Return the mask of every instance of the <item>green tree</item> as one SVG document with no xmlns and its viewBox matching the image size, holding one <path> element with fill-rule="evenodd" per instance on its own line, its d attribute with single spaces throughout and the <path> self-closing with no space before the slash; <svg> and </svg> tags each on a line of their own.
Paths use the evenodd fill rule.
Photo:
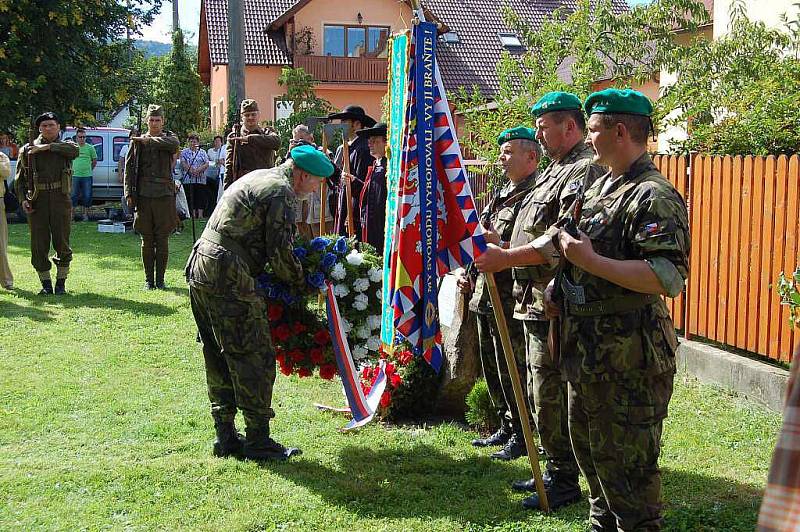
<svg viewBox="0 0 800 532">
<path fill-rule="evenodd" d="M 182 140 L 192 131 L 200 128 L 203 122 L 203 88 L 201 80 L 186 51 L 186 44 L 181 30 L 173 31 L 172 50 L 159 65 L 153 93 L 154 102 L 163 106 L 166 117 L 168 129 L 176 133 Z"/>
<path fill-rule="evenodd" d="M 282 145 L 287 146 L 292 134 L 293 127 L 306 122 L 308 118 L 313 117 L 325 116 L 332 111 L 332 105 L 326 100 L 318 97 L 315 91 L 316 83 L 313 78 L 301 68 L 283 68 L 278 79 L 279 84 L 284 87 L 286 92 L 280 97 L 279 101 L 290 105 L 293 112 L 289 117 L 275 121 L 274 126 L 282 138 Z M 321 130 L 314 131 L 317 142 L 321 141 Z"/>
<path fill-rule="evenodd" d="M 116 74 L 127 64 L 129 44 L 124 38 L 127 29 L 136 33 L 141 26 L 150 23 L 160 7 L 162 0 L 132 0 L 126 3 L 115 0 L 0 0 L 0 87 L 0 127 L 12 128 L 23 122 L 30 124 L 33 116 L 44 110 L 54 110 L 69 122 L 94 123 L 95 113 L 111 110 L 126 101 L 124 79 Z"/>
</svg>

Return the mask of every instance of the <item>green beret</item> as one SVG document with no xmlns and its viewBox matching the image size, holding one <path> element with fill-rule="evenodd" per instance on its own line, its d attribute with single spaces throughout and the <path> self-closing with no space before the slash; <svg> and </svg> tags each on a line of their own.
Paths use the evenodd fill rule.
<svg viewBox="0 0 800 532">
<path fill-rule="evenodd" d="M 329 158 L 322 152 L 310 145 L 301 145 L 292 149 L 290 152 L 291 157 L 299 168 L 315 176 L 322 178 L 326 178 L 333 174 L 334 167 Z"/>
<path fill-rule="evenodd" d="M 574 94 L 566 92 L 557 91 L 548 93 L 543 96 L 531 107 L 530 112 L 533 117 L 537 118 L 545 114 L 550 112 L 570 110 L 582 110 L 581 100 Z"/>
<path fill-rule="evenodd" d="M 497 141 L 499 146 L 510 141 L 520 139 L 535 141 L 536 139 L 536 130 L 528 127 L 518 126 L 517 127 L 506 129 L 499 135 Z"/>
<path fill-rule="evenodd" d="M 164 117 L 163 106 L 152 104 L 148 106 L 146 117 L 148 118 L 152 116 L 155 117 Z"/>
<path fill-rule="evenodd" d="M 243 99 L 240 105 L 240 113 L 243 114 L 243 113 L 259 111 L 258 105 L 256 101 L 252 99 Z"/>
<path fill-rule="evenodd" d="M 626 89 L 622 90 L 613 88 L 609 88 L 592 94 L 587 98 L 584 105 L 587 116 L 596 113 L 611 114 L 615 113 L 647 116 L 651 116 L 653 111 L 653 107 L 649 98 L 640 92 L 630 89 Z"/>
</svg>

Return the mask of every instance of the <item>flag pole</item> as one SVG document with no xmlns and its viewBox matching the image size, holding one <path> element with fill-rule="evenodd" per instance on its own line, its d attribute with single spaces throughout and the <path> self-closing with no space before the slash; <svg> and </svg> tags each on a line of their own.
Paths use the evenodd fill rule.
<svg viewBox="0 0 800 532">
<path fill-rule="evenodd" d="M 532 432 L 527 405 L 522 389 L 520 377 L 512 347 L 505 315 L 493 273 L 484 273 L 497 323 L 503 349 L 516 402 L 530 464 L 541 508 L 544 512 L 549 513 L 550 509 L 539 463 L 539 456 Z"/>
</svg>

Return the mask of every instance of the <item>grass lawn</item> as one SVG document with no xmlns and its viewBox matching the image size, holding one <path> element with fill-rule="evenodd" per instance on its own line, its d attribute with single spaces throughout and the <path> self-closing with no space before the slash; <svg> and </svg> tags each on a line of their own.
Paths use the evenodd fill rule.
<svg viewBox="0 0 800 532">
<path fill-rule="evenodd" d="M 10 258 L 17 289 L 12 293 L 0 292 L 0 499 L 0 529 L 372 530 L 586 530 L 588 509 L 585 501 L 547 516 L 524 511 L 508 483 L 529 474 L 526 460 L 500 464 L 469 444 L 476 435 L 457 423 L 414 426 L 387 426 L 374 423 L 354 435 L 336 432 L 345 419 L 314 410 L 313 402 L 342 403 L 341 387 L 335 382 L 277 376 L 273 432 L 279 441 L 302 448 L 305 454 L 285 464 L 263 464 L 211 457 L 213 431 L 207 401 L 202 360 L 181 271 L 192 243 L 190 230 L 172 238 L 167 291 L 142 291 L 143 275 L 138 258 L 138 237 L 131 234 L 98 234 L 93 223 L 78 223 L 73 226 L 74 259 L 66 297 L 38 297 L 39 283 L 29 261 L 27 226 L 10 225 Z M 742 400 L 679 375 L 665 430 L 662 466 L 668 530 L 753 530 L 781 416 L 748 405 Z"/>
</svg>

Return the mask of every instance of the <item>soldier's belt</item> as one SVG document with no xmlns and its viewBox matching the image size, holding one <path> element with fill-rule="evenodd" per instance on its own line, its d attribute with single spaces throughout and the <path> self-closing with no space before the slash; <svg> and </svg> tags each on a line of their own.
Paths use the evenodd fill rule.
<svg viewBox="0 0 800 532">
<path fill-rule="evenodd" d="M 143 177 L 140 181 L 145 183 L 160 184 L 172 184 L 174 180 L 170 177 Z"/>
<path fill-rule="evenodd" d="M 534 275 L 532 269 L 528 267 L 513 267 L 512 270 L 512 278 L 519 281 L 530 280 L 534 278 Z"/>
<path fill-rule="evenodd" d="M 44 183 L 36 183 L 36 189 L 40 191 L 58 190 L 62 188 L 62 184 L 59 180 L 58 182 Z"/>
<path fill-rule="evenodd" d="M 634 295 L 624 296 L 580 304 L 573 303 L 567 299 L 565 303 L 567 314 L 575 316 L 585 317 L 618 314 L 628 312 L 642 308 L 655 303 L 659 300 L 659 296 L 643 294 L 639 295 Z"/>
<path fill-rule="evenodd" d="M 256 276 L 259 271 L 259 266 L 252 258 L 248 252 L 237 242 L 229 237 L 218 232 L 210 227 L 206 227 L 201 238 L 221 246 L 238 257 L 245 263 L 251 275 Z"/>
</svg>

